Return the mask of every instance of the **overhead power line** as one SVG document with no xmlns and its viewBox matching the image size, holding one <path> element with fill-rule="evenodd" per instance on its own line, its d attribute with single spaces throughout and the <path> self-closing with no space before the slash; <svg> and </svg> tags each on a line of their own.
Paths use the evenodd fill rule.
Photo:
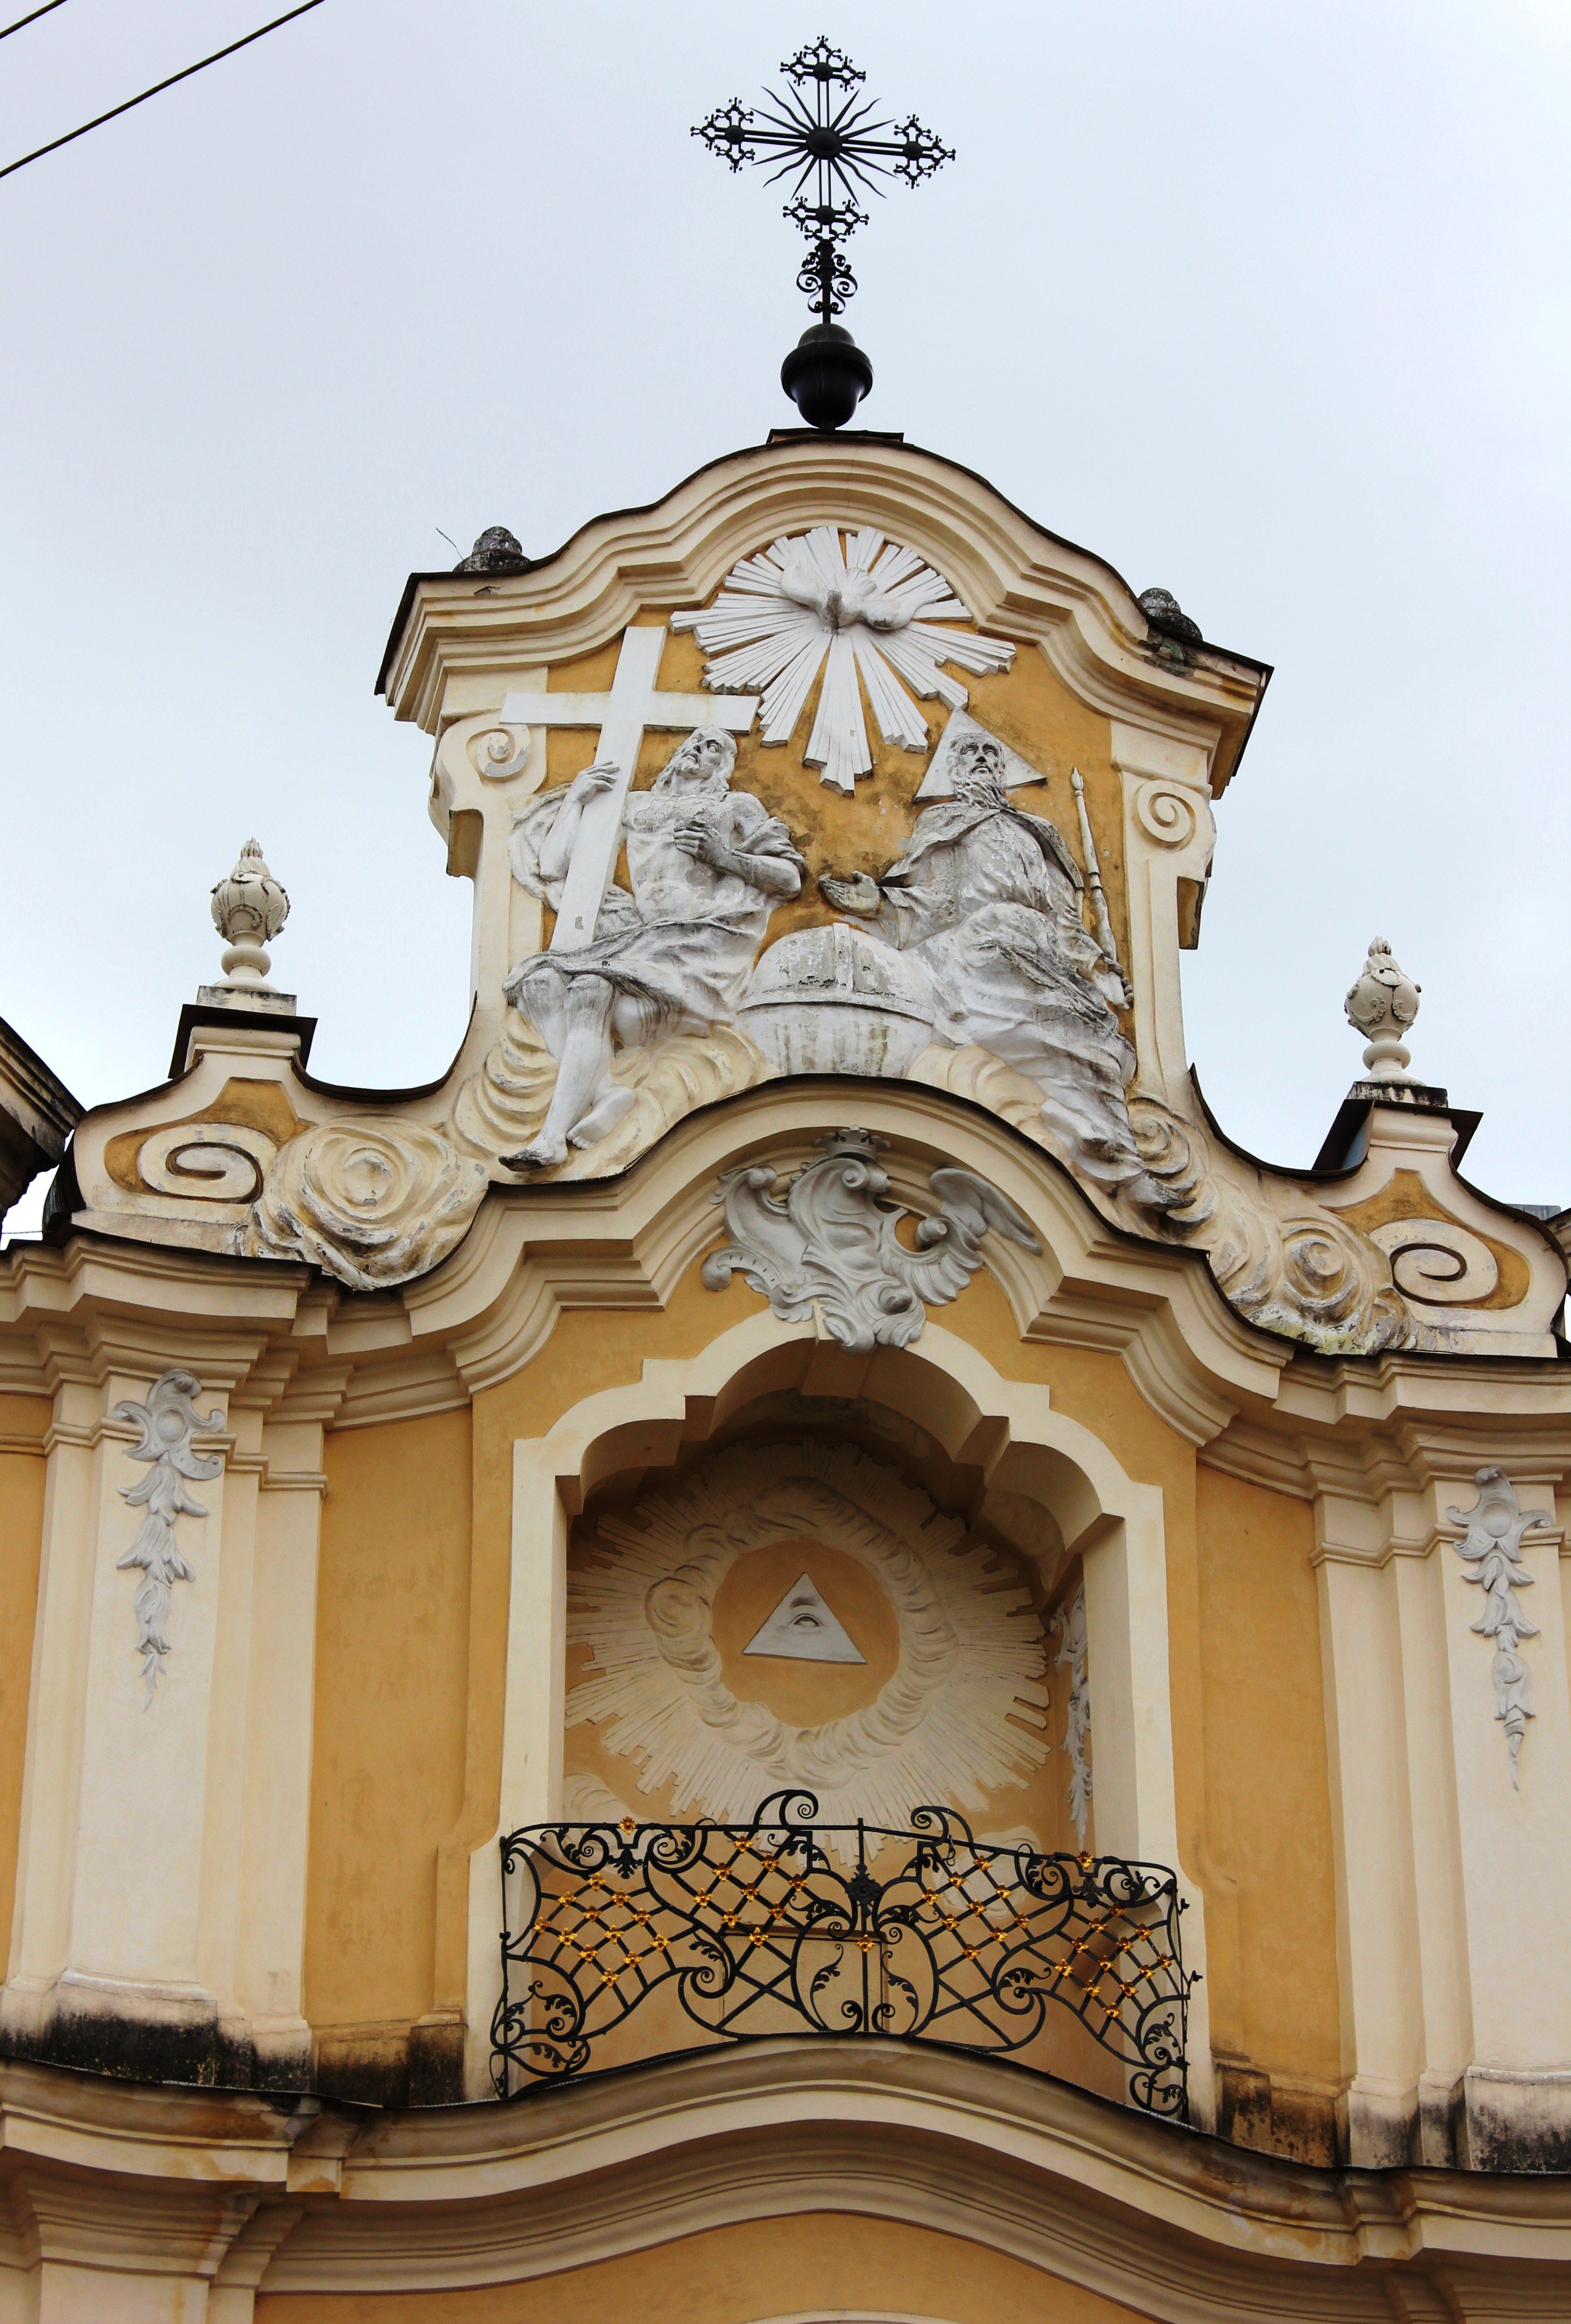
<svg viewBox="0 0 1571 2324">
<path fill-rule="evenodd" d="M 101 126 L 167 89 L 232 55 L 322 4 L 324 0 L 302 0 L 302 4 L 250 33 L 44 145 L 0 169 L 0 180 Z M 60 0 L 48 0 L 51 6 L 60 5 Z"/>
<path fill-rule="evenodd" d="M 44 0 L 44 5 L 34 9 L 28 14 L 0 29 L 0 40 L 10 36 L 64 4 L 64 0 Z"/>
</svg>

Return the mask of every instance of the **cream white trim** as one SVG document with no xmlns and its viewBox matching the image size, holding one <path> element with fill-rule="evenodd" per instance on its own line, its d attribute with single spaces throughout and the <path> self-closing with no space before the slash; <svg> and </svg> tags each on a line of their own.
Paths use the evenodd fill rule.
<svg viewBox="0 0 1571 2324">
<path fill-rule="evenodd" d="M 98 2304 L 66 2313 L 173 2320 L 202 2311 L 224 2324 L 248 2324 L 253 2293 L 415 2294 L 540 2279 L 721 2227 L 825 2213 L 905 2221 L 999 2252 L 1055 2277 L 1167 2324 L 1214 2324 L 1218 2312 L 1270 2324 L 1380 2324 L 1394 2311 L 1490 2324 L 1502 2312 L 1558 2324 L 1571 2262 L 1571 2193 L 1564 2178 L 1487 2180 L 1452 2172 L 1329 2174 L 1190 2136 L 1045 2080 L 956 2053 L 829 2040 L 714 2050 L 514 2106 L 417 2111 L 363 2121 L 227 2094 L 99 2086 L 40 2069 L 0 2064 L 0 2120 L 18 2212 L 43 2232 L 0 2247 L 0 2304 L 54 2294 L 91 2268 Z"/>
</svg>

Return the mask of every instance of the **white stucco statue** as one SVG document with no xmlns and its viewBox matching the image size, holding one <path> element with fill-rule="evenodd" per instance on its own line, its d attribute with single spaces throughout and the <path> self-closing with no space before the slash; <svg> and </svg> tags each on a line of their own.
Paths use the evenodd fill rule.
<svg viewBox="0 0 1571 2324">
<path fill-rule="evenodd" d="M 1092 1182 L 1152 1208 L 1168 1207 L 1173 1198 L 1146 1170 L 1132 1136 L 1125 1094 L 1136 1066 L 1115 1013 L 1133 999 L 1122 969 L 1084 924 L 1079 905 L 1084 878 L 1054 825 L 1015 807 L 1006 789 L 1004 749 L 983 732 L 959 743 L 951 763 L 954 797 L 923 807 L 905 850 L 881 879 L 820 880 L 821 888 L 835 908 L 877 920 L 881 935 L 925 972 L 931 988 L 934 1039 L 956 1047 L 982 1046 L 1036 1082 L 1043 1091 L 1043 1119 L 1069 1161 Z"/>
<path fill-rule="evenodd" d="M 541 952 L 519 962 L 504 982 L 506 995 L 535 1025 L 558 1064 L 555 1093 L 538 1136 L 519 1153 L 503 1159 L 513 1168 L 547 1167 L 565 1159 L 568 1144 L 588 1147 L 608 1134 L 634 1102 L 634 1093 L 610 1073 L 614 1050 L 730 1022 L 775 906 L 799 894 L 805 867 L 786 830 L 752 795 L 730 788 L 737 742 L 721 728 L 701 728 L 684 742 L 649 789 L 628 795 L 622 826 L 632 890 L 609 889 L 591 943 L 579 950 Z M 601 762 L 535 804 L 514 831 L 514 867 L 524 882 L 557 907 L 585 804 L 616 780 L 616 768 Z"/>
</svg>

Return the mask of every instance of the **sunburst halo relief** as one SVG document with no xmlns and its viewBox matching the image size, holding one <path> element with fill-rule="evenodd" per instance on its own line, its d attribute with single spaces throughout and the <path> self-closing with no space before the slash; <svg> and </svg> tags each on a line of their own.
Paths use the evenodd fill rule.
<svg viewBox="0 0 1571 2324">
<path fill-rule="evenodd" d="M 1016 653 L 1014 644 L 939 624 L 972 619 L 948 583 L 913 551 L 865 527 L 842 542 L 840 528 L 827 525 L 775 541 L 767 550 L 738 562 L 712 607 L 672 615 L 671 627 L 693 632 L 706 658 L 705 683 L 715 691 L 761 692 L 762 742 L 779 745 L 791 740 L 821 668 L 823 680 L 804 761 L 822 769 L 821 780 L 850 793 L 872 766 L 858 674 L 885 742 L 916 752 L 928 748 L 927 724 L 905 687 L 923 699 L 939 698 L 951 711 L 967 706 L 967 689 L 940 666 L 945 661 L 978 675 L 1007 669 Z"/>
<path fill-rule="evenodd" d="M 595 1536 L 601 1557 L 569 1575 L 568 1639 L 589 1648 L 590 1669 L 566 1700 L 566 1726 L 593 1720 L 608 1750 L 641 1764 L 640 1790 L 673 1785 L 672 1813 L 746 1822 L 770 1793 L 793 1786 L 815 1794 L 823 1822 L 908 1827 L 912 1809 L 933 1802 L 977 1811 L 990 1793 L 1022 1780 L 1048 1758 L 1043 1637 L 1024 1589 L 1002 1583 L 988 1548 L 938 1512 L 926 1494 L 854 1448 L 809 1441 L 796 1444 L 735 1447 L 702 1464 L 679 1483 L 640 1502 L 637 1521 L 603 1519 Z M 811 1727 L 792 1726 L 758 1702 L 740 1701 L 725 1683 L 711 1626 L 714 1593 L 739 1556 L 792 1535 L 814 1539 L 856 1557 L 879 1581 L 897 1620 L 899 1665 L 874 1700 L 860 1710 Z"/>
</svg>

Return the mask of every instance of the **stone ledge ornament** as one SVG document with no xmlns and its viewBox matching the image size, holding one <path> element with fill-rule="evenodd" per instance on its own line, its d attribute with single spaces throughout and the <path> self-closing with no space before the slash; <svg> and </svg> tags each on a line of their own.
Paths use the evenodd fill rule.
<svg viewBox="0 0 1571 2324">
<path fill-rule="evenodd" d="M 232 982 L 264 988 L 271 963 L 264 945 L 275 939 L 286 923 L 290 908 L 288 893 L 269 871 L 256 839 L 247 840 L 231 873 L 211 890 L 212 919 L 225 945 L 220 965 Z"/>
<path fill-rule="evenodd" d="M 528 572 L 534 564 L 514 534 L 506 526 L 495 525 L 487 528 L 478 536 L 470 552 L 453 567 L 454 573 L 488 575 Z"/>
<path fill-rule="evenodd" d="M 1364 967 L 1346 997 L 1345 1010 L 1351 1024 L 1367 1038 L 1363 1062 L 1372 1079 L 1407 1082 L 1410 1054 L 1402 1038 L 1417 1019 L 1421 988 L 1406 975 L 1396 962 L 1388 941 L 1377 936 L 1372 940 Z"/>
<path fill-rule="evenodd" d="M 901 1242 L 896 1230 L 911 1213 L 902 1206 L 882 1207 L 890 1180 L 875 1157 L 884 1144 L 861 1129 L 845 1128 L 825 1135 L 823 1158 L 804 1166 L 780 1192 L 776 1171 L 766 1164 L 725 1174 L 712 1199 L 722 1205 L 732 1241 L 705 1258 L 700 1277 L 709 1290 L 723 1290 L 738 1271 L 785 1322 L 807 1321 L 815 1308 L 830 1335 L 855 1351 L 911 1345 L 925 1328 L 926 1303 L 948 1305 L 980 1267 L 980 1244 L 990 1228 L 1033 1253 L 1041 1247 L 1020 1211 L 982 1178 L 961 1168 L 940 1168 L 929 1181 L 942 1206 L 937 1216 L 916 1221 L 914 1249 Z"/>
</svg>

